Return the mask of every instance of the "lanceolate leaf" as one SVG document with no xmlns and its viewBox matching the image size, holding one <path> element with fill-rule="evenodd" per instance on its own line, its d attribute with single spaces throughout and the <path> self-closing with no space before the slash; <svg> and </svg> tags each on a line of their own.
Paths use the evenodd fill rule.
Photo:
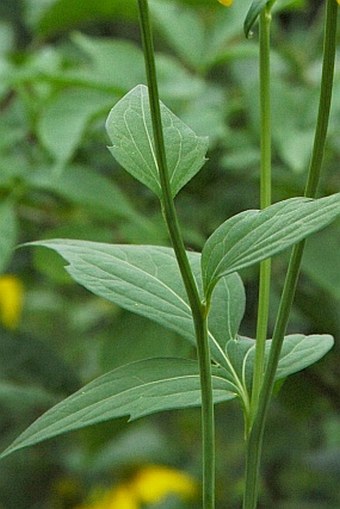
<svg viewBox="0 0 340 509">
<path fill-rule="evenodd" d="M 184 359 L 161 358 L 141 361 L 123 366 L 96 379 L 46 412 L 26 430 L 3 452 L 2 457 L 22 448 L 27 447 L 61 434 L 118 417 L 129 415 L 131 420 L 153 413 L 166 410 L 199 406 L 201 402 L 200 385 L 197 362 Z M 230 391 L 231 387 L 227 380 L 223 378 L 222 370 L 213 368 L 214 402 L 219 402 L 233 399 L 236 395 Z"/>
<path fill-rule="evenodd" d="M 161 198 L 161 191 L 157 161 L 155 155 L 152 126 L 147 86 L 139 85 L 127 94 L 114 106 L 109 115 L 106 124 L 106 129 L 113 145 L 109 149 L 116 160 L 134 177 L 152 190 L 157 196 Z M 168 168 L 173 196 L 198 172 L 204 163 L 208 145 L 208 139 L 199 137 L 164 105 L 161 102 L 161 111 Z"/>
<path fill-rule="evenodd" d="M 284 337 L 284 340 L 276 373 L 275 380 L 279 380 L 304 369 L 321 359 L 332 347 L 334 343 L 333 337 L 329 335 L 314 335 L 306 336 L 302 334 L 295 334 Z M 247 338 L 241 337 L 229 342 L 226 350 L 229 361 L 233 368 L 233 371 L 229 371 L 228 379 L 239 381 L 245 387 L 249 393 L 251 389 L 255 354 L 255 340 Z M 266 360 L 268 358 L 272 340 L 266 341 Z M 235 386 L 239 385 L 235 382 Z"/>
<path fill-rule="evenodd" d="M 265 6 L 268 2 L 268 0 L 254 0 L 250 6 L 250 7 L 247 13 L 246 18 L 244 22 L 244 31 L 247 38 L 251 35 L 251 30 L 254 25 L 256 22 L 259 15 L 264 8 Z"/>
<path fill-rule="evenodd" d="M 40 241 L 31 244 L 51 248 L 60 254 L 70 264 L 66 268 L 74 280 L 96 294 L 124 308 L 153 320 L 168 328 L 177 332 L 195 344 L 195 336 L 190 308 L 173 249 L 157 246 L 116 245 L 64 239 Z M 245 297 L 242 282 L 237 274 L 233 274 L 218 285 L 211 306 L 211 311 L 209 320 L 212 355 L 218 364 L 225 365 L 224 343 L 236 335 L 244 311 Z M 188 252 L 190 262 L 199 287 L 201 287 L 200 266 L 200 257 L 198 253 Z"/>
<path fill-rule="evenodd" d="M 234 216 L 226 221 L 213 233 L 204 246 L 201 259 L 203 280 L 206 298 L 209 298 L 216 283 L 221 277 L 256 263 L 277 254 L 327 225 L 340 214 L 340 192 L 334 195 L 316 200 L 305 198 L 294 198 L 279 202 L 261 211 L 257 210 L 248 210 Z"/>
</svg>

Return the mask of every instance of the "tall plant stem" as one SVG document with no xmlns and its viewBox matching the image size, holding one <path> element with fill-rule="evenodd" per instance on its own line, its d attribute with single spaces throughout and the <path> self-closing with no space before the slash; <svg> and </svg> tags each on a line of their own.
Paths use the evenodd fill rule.
<svg viewBox="0 0 340 509">
<path fill-rule="evenodd" d="M 166 157 L 159 98 L 151 25 L 147 0 L 138 0 L 140 22 L 144 51 L 147 78 L 156 157 L 162 191 L 162 208 L 168 230 L 188 297 L 193 317 L 197 343 L 198 358 L 200 373 L 202 400 L 202 429 L 203 451 L 203 509 L 215 509 L 215 465 L 214 414 L 212 384 L 210 355 L 207 330 L 206 313 L 205 307 L 201 301 L 186 252 L 178 221 L 171 190 Z"/>
<path fill-rule="evenodd" d="M 247 446 L 246 471 L 246 488 L 243 509 L 255 509 L 257 505 L 259 477 L 259 470 L 264 432 L 267 414 L 275 380 L 275 376 L 286 329 L 292 304 L 294 299 L 305 242 L 302 242 L 293 248 L 281 299 L 273 335 L 272 344 L 259 401 L 258 409 L 254 419 Z M 336 47 L 337 5 L 335 0 L 327 0 L 326 9 L 324 37 L 323 64 L 318 115 L 311 160 L 305 190 L 305 197 L 315 197 L 317 190 L 321 171 L 329 119 L 333 82 Z"/>
<path fill-rule="evenodd" d="M 270 41 L 271 9 L 268 4 L 260 14 L 260 63 L 259 67 L 260 71 L 260 101 L 261 123 L 261 164 L 260 187 L 260 205 L 262 209 L 265 208 L 271 204 L 271 108 L 270 85 Z M 260 265 L 259 298 L 256 337 L 256 344 L 253 383 L 251 402 L 250 417 L 250 425 L 256 412 L 263 378 L 265 361 L 265 345 L 267 337 L 270 291 L 271 265 L 271 259 L 263 261 Z"/>
</svg>

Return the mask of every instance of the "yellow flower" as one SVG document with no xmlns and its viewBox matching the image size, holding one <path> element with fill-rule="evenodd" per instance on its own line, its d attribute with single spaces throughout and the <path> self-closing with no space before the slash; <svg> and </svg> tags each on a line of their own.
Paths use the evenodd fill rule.
<svg viewBox="0 0 340 509">
<path fill-rule="evenodd" d="M 197 496 L 198 490 L 197 484 L 192 477 L 182 472 L 163 466 L 150 465 L 140 469 L 134 477 L 129 482 L 123 483 L 112 489 L 96 491 L 91 498 L 92 499 L 89 503 L 79 506 L 74 509 L 141 509 L 142 504 L 154 504 L 160 502 L 169 495 L 177 495 L 183 499 L 191 499 Z"/>
<path fill-rule="evenodd" d="M 75 509 L 139 509 L 139 505 L 133 488 L 128 483 L 122 484 L 112 489 L 98 492 L 92 497 L 93 501 L 87 504 L 79 506 Z"/>
<path fill-rule="evenodd" d="M 218 2 L 225 6 L 230 7 L 232 5 L 233 1 L 234 0 L 218 0 Z"/>
<path fill-rule="evenodd" d="M 9 329 L 15 329 L 19 322 L 21 314 L 23 301 L 23 286 L 20 280 L 15 275 L 2 275 L 0 278 L 0 322 Z"/>
<path fill-rule="evenodd" d="M 145 467 L 138 472 L 132 482 L 139 500 L 144 503 L 155 503 L 159 502 L 167 496 L 171 494 L 177 495 L 184 499 L 194 498 L 197 493 L 197 485 L 193 478 L 182 472 L 163 466 L 151 466 L 153 465 Z"/>
</svg>

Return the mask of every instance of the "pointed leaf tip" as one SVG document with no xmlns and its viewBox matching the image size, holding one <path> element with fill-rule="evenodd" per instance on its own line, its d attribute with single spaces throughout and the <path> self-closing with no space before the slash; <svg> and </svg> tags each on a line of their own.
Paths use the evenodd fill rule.
<svg viewBox="0 0 340 509">
<path fill-rule="evenodd" d="M 109 150 L 120 165 L 134 177 L 154 192 L 157 196 L 161 198 L 161 188 L 157 161 L 155 154 L 153 132 L 149 103 L 148 88 L 144 85 L 138 85 L 122 98 L 112 109 L 106 121 L 106 129 L 112 144 Z M 174 197 L 180 190 L 201 168 L 206 160 L 205 156 L 208 149 L 208 139 L 197 135 L 162 103 L 160 103 L 168 170 L 172 193 Z"/>
</svg>

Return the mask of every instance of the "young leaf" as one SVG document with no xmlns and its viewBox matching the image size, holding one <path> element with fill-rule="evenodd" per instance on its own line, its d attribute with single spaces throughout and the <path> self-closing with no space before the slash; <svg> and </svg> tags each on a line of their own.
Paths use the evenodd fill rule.
<svg viewBox="0 0 340 509">
<path fill-rule="evenodd" d="M 201 261 L 204 287 L 206 298 L 209 299 L 216 283 L 222 277 L 277 254 L 305 238 L 309 235 L 323 228 L 340 214 L 340 192 L 327 197 L 315 200 L 304 198 L 294 198 L 279 202 L 263 210 L 250 210 L 242 212 L 224 222 L 210 237 L 203 248 Z"/>
<path fill-rule="evenodd" d="M 71 264 L 65 268 L 74 280 L 96 294 L 128 310 L 146 317 L 180 334 L 195 344 L 195 336 L 190 308 L 173 249 L 157 246 L 116 245 L 64 239 L 65 240 L 49 240 L 36 242 L 29 244 L 50 248 L 57 252 Z M 223 347 L 227 340 L 235 336 L 244 311 L 245 297 L 242 281 L 237 274 L 233 274 L 218 285 L 212 301 L 209 320 L 212 354 L 216 362 L 222 365 L 226 362 Z M 189 251 L 188 255 L 197 283 L 201 288 L 200 263 L 200 254 Z"/>
<path fill-rule="evenodd" d="M 197 362 L 185 359 L 167 358 L 159 358 L 140 361 L 120 367 L 94 380 L 72 395 L 47 411 L 28 428 L 4 451 L 0 457 L 3 457 L 19 449 L 27 447 L 61 434 L 118 417 L 129 415 L 131 420 L 153 413 L 166 410 L 199 406 L 201 402 L 200 385 Z M 232 399 L 236 396 L 227 380 L 223 378 L 222 370 L 214 367 L 213 372 L 214 398 L 215 403 Z"/>
<path fill-rule="evenodd" d="M 333 337 L 329 335 L 314 335 L 306 336 L 302 334 L 294 334 L 285 336 L 275 377 L 276 381 L 302 370 L 313 364 L 322 358 L 332 347 L 334 343 Z M 229 342 L 226 350 L 229 361 L 233 368 L 233 372 L 229 370 L 228 381 L 235 382 L 236 377 L 250 393 L 252 381 L 255 352 L 255 340 L 247 338 L 241 337 Z M 266 360 L 268 358 L 272 340 L 267 340 L 266 345 Z"/>
<path fill-rule="evenodd" d="M 152 126 L 147 87 L 143 85 L 138 85 L 122 98 L 112 109 L 107 119 L 106 128 L 109 136 L 113 144 L 109 149 L 117 161 L 134 177 L 152 190 L 157 196 L 161 198 L 161 191 L 157 161 L 155 156 Z M 204 163 L 208 145 L 208 138 L 199 137 L 164 105 L 161 102 L 161 111 L 168 168 L 172 193 L 174 197 L 179 191 L 200 169 Z"/>
</svg>

